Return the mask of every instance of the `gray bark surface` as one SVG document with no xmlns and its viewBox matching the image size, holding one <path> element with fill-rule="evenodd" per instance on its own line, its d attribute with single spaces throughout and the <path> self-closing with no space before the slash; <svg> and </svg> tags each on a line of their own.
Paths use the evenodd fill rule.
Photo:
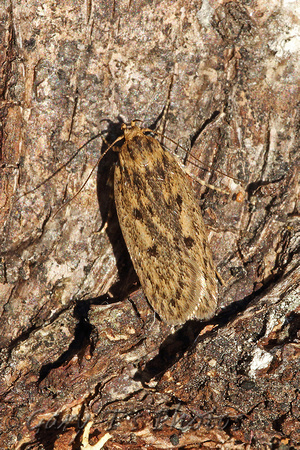
<svg viewBox="0 0 300 450">
<path fill-rule="evenodd" d="M 300 448 L 300 414 L 299 179 L 299 2 L 228 2 L 164 1 L 112 2 L 106 1 L 22 2 L 5 0 L 0 6 L 0 99 L 1 103 L 0 278 L 0 418 L 1 448 L 35 449 L 244 448 Z M 103 129 L 108 143 L 120 135 L 120 124 L 140 118 L 147 127 L 158 123 L 167 100 L 171 75 L 173 79 L 165 133 L 214 170 L 209 172 L 188 162 L 187 166 L 192 175 L 231 192 L 229 196 L 194 183 L 195 191 L 201 205 L 216 266 L 225 283 L 219 290 L 219 304 L 216 316 L 209 322 L 190 322 L 174 330 L 156 318 L 141 291 L 121 234 L 111 196 L 111 175 L 116 154 L 107 154 L 81 193 L 56 214 L 62 204 L 78 192 L 105 147 L 100 138 L 91 141 L 64 169 L 45 181 L 85 143 Z M 170 151 L 182 152 L 176 145 L 164 140 Z M 217 171 L 239 179 L 239 183 Z M 33 193 L 22 195 L 40 185 Z"/>
</svg>

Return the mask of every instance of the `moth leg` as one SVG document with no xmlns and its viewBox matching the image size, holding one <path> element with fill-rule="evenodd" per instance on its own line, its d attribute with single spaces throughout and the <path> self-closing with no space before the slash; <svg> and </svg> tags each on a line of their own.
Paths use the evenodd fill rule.
<svg viewBox="0 0 300 450">
<path fill-rule="evenodd" d="M 219 281 L 222 286 L 226 286 L 227 283 L 226 283 L 220 273 L 216 270 L 215 271 L 216 275 Z"/>
<path fill-rule="evenodd" d="M 208 188 L 219 192 L 228 195 L 230 195 L 230 192 L 226 191 L 208 183 L 200 179 L 194 178 L 193 176 L 193 180 L 202 185 L 208 187 Z"/>
</svg>

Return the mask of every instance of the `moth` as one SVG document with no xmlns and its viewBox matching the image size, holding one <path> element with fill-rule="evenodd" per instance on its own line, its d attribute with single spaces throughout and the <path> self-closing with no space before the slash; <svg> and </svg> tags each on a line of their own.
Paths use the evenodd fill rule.
<svg viewBox="0 0 300 450">
<path fill-rule="evenodd" d="M 181 324 L 190 319 L 208 319 L 214 315 L 217 305 L 217 286 L 216 273 L 200 208 L 195 197 L 186 175 L 173 155 L 163 148 L 155 138 L 145 134 L 148 130 L 143 130 L 132 121 L 130 128 L 123 124 L 124 142 L 122 146 L 113 150 L 118 152 L 119 160 L 114 173 L 114 195 L 119 223 L 134 267 L 148 301 L 163 320 L 172 325 Z"/>
</svg>

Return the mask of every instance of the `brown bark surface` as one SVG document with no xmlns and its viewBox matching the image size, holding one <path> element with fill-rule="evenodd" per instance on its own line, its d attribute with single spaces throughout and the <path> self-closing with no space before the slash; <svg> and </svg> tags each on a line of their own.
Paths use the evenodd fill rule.
<svg viewBox="0 0 300 450">
<path fill-rule="evenodd" d="M 295 2 L 155 1 L 92 1 L 36 2 L 2 1 L 0 35 L 1 156 L 0 327 L 1 356 L 0 379 L 0 448 L 36 449 L 243 448 L 300 448 L 300 414 L 299 181 L 299 12 Z M 83 191 L 55 216 L 62 203 L 76 193 L 96 163 L 103 146 L 100 138 L 89 143 L 67 167 L 48 181 L 43 182 L 101 129 L 110 143 L 120 134 L 120 123 L 141 118 L 147 127 L 156 124 L 166 103 L 171 74 L 174 78 L 165 133 L 215 170 L 211 173 L 187 164 L 195 176 L 231 191 L 230 197 L 195 184 L 216 264 L 225 284 L 220 289 L 218 314 L 210 322 L 190 322 L 174 331 L 156 318 L 139 287 L 121 235 L 111 197 L 110 177 L 115 155 L 104 158 Z M 219 174 L 217 170 L 241 180 L 240 187 L 234 180 Z M 19 196 L 43 183 L 37 190 L 23 197 Z"/>
</svg>

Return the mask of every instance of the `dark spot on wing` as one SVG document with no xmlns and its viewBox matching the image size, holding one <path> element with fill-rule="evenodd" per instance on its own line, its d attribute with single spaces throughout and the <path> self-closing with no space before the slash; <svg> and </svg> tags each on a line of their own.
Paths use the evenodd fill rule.
<svg viewBox="0 0 300 450">
<path fill-rule="evenodd" d="M 153 170 L 148 167 L 149 166 L 144 166 L 146 177 L 147 178 L 148 178 L 152 177 L 153 173 Z"/>
<path fill-rule="evenodd" d="M 143 218 L 141 211 L 137 208 L 134 208 L 134 217 L 138 220 L 142 220 Z"/>
<path fill-rule="evenodd" d="M 176 305 L 176 302 L 173 300 L 175 299 L 171 299 L 170 302 L 170 304 L 174 309 Z"/>
<path fill-rule="evenodd" d="M 195 243 L 194 239 L 191 237 L 184 237 L 184 242 L 187 248 L 189 249 L 193 247 Z"/>
<path fill-rule="evenodd" d="M 161 164 L 157 164 L 154 168 L 155 174 L 156 172 L 157 177 L 163 180 L 165 180 L 165 172 L 164 168 Z"/>
<path fill-rule="evenodd" d="M 178 205 L 180 209 L 183 201 L 182 198 L 180 194 L 177 194 L 176 201 L 176 202 Z"/>
<path fill-rule="evenodd" d="M 155 243 L 152 247 L 148 248 L 148 251 L 147 249 L 149 256 L 153 256 L 154 257 L 158 256 L 158 253 L 156 244 Z"/>
<path fill-rule="evenodd" d="M 142 189 L 143 186 L 142 185 L 139 174 L 135 172 L 132 173 L 133 185 L 138 187 L 138 188 Z"/>
<path fill-rule="evenodd" d="M 151 215 L 152 217 L 153 213 L 153 207 L 152 209 L 151 205 L 148 204 L 146 207 L 149 212 Z"/>
<path fill-rule="evenodd" d="M 181 297 L 181 294 L 179 290 L 177 288 L 175 295 L 175 297 L 178 301 Z"/>
<path fill-rule="evenodd" d="M 179 278 L 178 283 L 181 289 L 185 288 L 184 287 L 184 284 L 182 280 L 181 281 Z"/>
</svg>

